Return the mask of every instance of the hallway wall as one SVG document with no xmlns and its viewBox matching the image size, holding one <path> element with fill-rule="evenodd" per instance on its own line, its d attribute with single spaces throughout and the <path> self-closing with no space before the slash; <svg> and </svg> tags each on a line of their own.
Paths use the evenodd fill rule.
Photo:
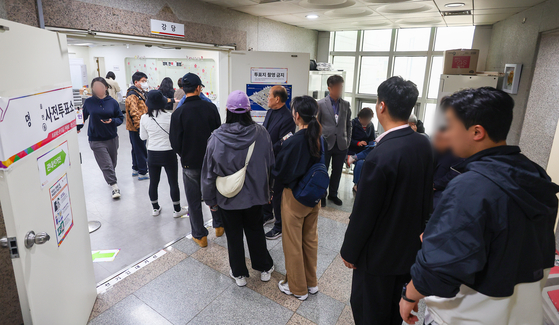
<svg viewBox="0 0 559 325">
<path fill-rule="evenodd" d="M 546 133 L 553 134 L 557 120 L 550 124 L 549 121 L 537 120 L 531 120 L 534 112 L 543 109 L 535 107 L 527 108 L 528 100 L 532 83 L 539 43 L 540 33 L 559 28 L 559 21 L 556 16 L 559 11 L 559 0 L 549 0 L 512 16 L 493 25 L 491 40 L 486 66 L 486 70 L 503 72 L 506 63 L 519 63 L 523 64 L 518 93 L 512 96 L 515 101 L 514 117 L 512 126 L 507 141 L 511 144 L 520 144 L 524 152 L 527 156 L 541 164 L 546 164 L 549 153 L 542 152 L 538 146 L 542 141 L 551 145 L 552 138 L 543 140 L 537 140 L 540 136 L 543 127 Z M 533 121 L 526 125 L 527 120 Z M 533 128 L 529 125 L 538 126 Z"/>
<path fill-rule="evenodd" d="M 309 52 L 312 58 L 316 58 L 318 35 L 317 31 L 293 26 L 243 13 L 197 0 L 168 1 L 164 0 L 141 1 L 131 0 L 43 0 L 44 17 L 46 26 L 70 28 L 143 36 L 165 38 L 161 36 L 152 36 L 150 30 L 150 19 L 158 19 L 185 24 L 186 41 L 214 44 L 224 44 L 237 43 L 237 50 L 276 51 Z M 38 26 L 35 0 L 0 0 L 0 3 L 5 1 L 6 18 L 13 21 Z M 0 4 L 0 18 L 3 11 Z"/>
</svg>

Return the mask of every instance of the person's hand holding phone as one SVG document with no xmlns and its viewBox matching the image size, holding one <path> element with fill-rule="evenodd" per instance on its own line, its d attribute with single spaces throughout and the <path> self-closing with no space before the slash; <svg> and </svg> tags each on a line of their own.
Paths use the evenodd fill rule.
<svg viewBox="0 0 559 325">
<path fill-rule="evenodd" d="M 356 145 L 361 146 L 366 146 L 367 144 L 367 142 L 365 141 L 361 141 Z"/>
<path fill-rule="evenodd" d="M 112 122 L 112 118 L 108 118 L 110 119 L 101 119 L 102 123 L 107 124 L 111 123 Z"/>
</svg>

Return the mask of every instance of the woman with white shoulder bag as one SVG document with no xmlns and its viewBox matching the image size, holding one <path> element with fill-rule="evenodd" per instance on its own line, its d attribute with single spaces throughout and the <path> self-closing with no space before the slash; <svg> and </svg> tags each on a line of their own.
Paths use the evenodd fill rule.
<svg viewBox="0 0 559 325">
<path fill-rule="evenodd" d="M 227 242 L 230 267 L 230 274 L 238 286 L 245 286 L 249 273 L 246 266 L 243 239 L 243 231 L 246 237 L 253 269 L 261 272 L 261 281 L 268 282 L 274 269 L 272 259 L 267 249 L 262 220 L 262 206 L 271 200 L 270 171 L 275 159 L 269 134 L 264 127 L 255 123 L 250 114 L 250 104 L 248 96 L 243 91 L 233 91 L 228 98 L 226 106 L 227 110 L 226 123 L 212 133 L 209 139 L 202 169 L 202 192 L 205 203 L 213 210 L 221 209 Z"/>
</svg>

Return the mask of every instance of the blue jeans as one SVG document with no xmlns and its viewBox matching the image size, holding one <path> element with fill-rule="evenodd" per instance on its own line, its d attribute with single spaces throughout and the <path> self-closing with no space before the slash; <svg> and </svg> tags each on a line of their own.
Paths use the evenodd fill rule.
<svg viewBox="0 0 559 325">
<path fill-rule="evenodd" d="M 189 169 L 183 168 L 183 178 L 188 205 L 192 235 L 194 238 L 199 239 L 208 235 L 208 231 L 204 226 L 204 222 L 201 203 L 202 196 L 201 189 L 201 169 Z M 212 211 L 213 225 L 214 228 L 223 227 L 223 223 L 222 219 L 221 210 Z"/>
<path fill-rule="evenodd" d="M 144 175 L 148 172 L 147 161 L 147 154 L 146 141 L 140 139 L 139 132 L 135 131 L 129 131 L 129 135 L 132 148 L 132 169 L 138 171 L 139 175 Z"/>
<path fill-rule="evenodd" d="M 353 173 L 353 182 L 356 186 L 357 185 L 360 178 L 361 171 L 364 163 L 364 160 L 368 154 L 372 151 L 373 147 L 369 147 L 356 155 L 357 161 L 354 163 L 355 165 Z"/>
</svg>

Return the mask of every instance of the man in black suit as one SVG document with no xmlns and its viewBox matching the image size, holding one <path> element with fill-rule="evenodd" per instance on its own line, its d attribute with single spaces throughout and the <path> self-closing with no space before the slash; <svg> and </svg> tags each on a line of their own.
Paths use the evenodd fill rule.
<svg viewBox="0 0 559 325">
<path fill-rule="evenodd" d="M 431 210 L 433 188 L 433 159 L 432 150 L 428 139 L 412 130 L 408 124 L 408 119 L 417 100 L 418 92 L 416 85 L 399 77 L 391 77 L 379 86 L 376 113 L 385 132 L 378 137 L 376 147 L 365 160 L 353 209 L 340 253 L 345 265 L 353 270 L 351 305 L 356 324 L 396 324 L 401 325 L 402 321 L 399 311 L 399 302 L 403 286 L 410 280 L 410 269 L 421 246 L 420 235 Z"/>
<path fill-rule="evenodd" d="M 268 109 L 263 125 L 269 133 L 273 146 L 273 150 L 276 157 L 281 149 L 284 137 L 290 133 L 293 134 L 295 131 L 295 124 L 290 109 L 286 107 L 286 102 L 288 98 L 287 90 L 283 86 L 277 85 L 270 89 L 268 97 Z M 263 207 L 263 218 L 264 225 L 274 222 L 274 214 L 275 216 L 275 223 L 273 229 L 266 233 L 266 238 L 271 240 L 279 238 L 282 234 L 281 213 L 281 200 L 283 188 L 282 182 L 275 182 L 273 192 L 272 204 L 268 204 Z"/>
</svg>

